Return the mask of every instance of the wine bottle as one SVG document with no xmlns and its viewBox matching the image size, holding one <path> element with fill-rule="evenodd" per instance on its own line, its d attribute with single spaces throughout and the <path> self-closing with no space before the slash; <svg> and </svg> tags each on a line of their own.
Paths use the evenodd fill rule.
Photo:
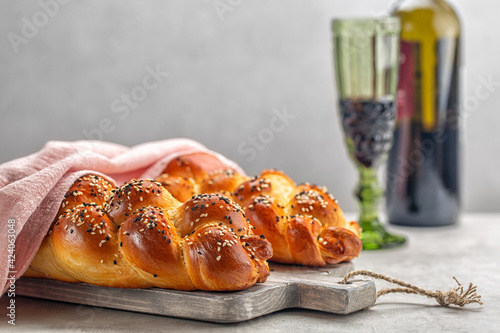
<svg viewBox="0 0 500 333">
<path fill-rule="evenodd" d="M 460 205 L 459 172 L 459 98 L 460 54 L 460 23 L 456 13 L 445 0 L 408 0 L 399 2 L 393 13 L 401 19 L 400 52 L 400 67 L 397 100 L 397 117 L 393 144 L 388 157 L 386 202 L 389 222 L 394 224 L 418 226 L 436 226 L 457 223 Z"/>
</svg>

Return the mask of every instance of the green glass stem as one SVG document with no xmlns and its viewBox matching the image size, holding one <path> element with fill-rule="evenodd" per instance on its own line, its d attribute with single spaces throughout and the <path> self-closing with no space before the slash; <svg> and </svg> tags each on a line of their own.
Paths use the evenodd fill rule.
<svg viewBox="0 0 500 333">
<path fill-rule="evenodd" d="M 406 240 L 404 237 L 388 233 L 380 223 L 378 218 L 379 210 L 379 200 L 384 194 L 384 190 L 379 186 L 376 168 L 358 165 L 358 169 L 360 178 L 359 184 L 356 193 L 360 206 L 360 212 L 359 223 L 362 230 L 361 237 L 363 244 L 363 249 L 379 249 L 397 246 L 403 244 Z"/>
</svg>

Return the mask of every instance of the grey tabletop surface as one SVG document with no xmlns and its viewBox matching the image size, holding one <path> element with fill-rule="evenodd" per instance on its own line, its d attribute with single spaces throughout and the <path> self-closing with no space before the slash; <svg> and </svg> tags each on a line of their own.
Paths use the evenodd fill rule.
<svg viewBox="0 0 500 333">
<path fill-rule="evenodd" d="M 482 295 L 483 306 L 474 304 L 463 307 L 441 307 L 432 299 L 417 295 L 393 294 L 381 296 L 373 307 L 346 316 L 296 309 L 289 309 L 240 323 L 221 324 L 152 315 L 16 296 L 16 326 L 9 325 L 6 314 L 9 298 L 4 295 L 0 300 L 1 313 L 0 330 L 18 332 L 52 332 L 56 331 L 79 332 L 161 332 L 165 331 L 182 332 L 202 331 L 207 332 L 225 331 L 236 332 L 291 332 L 307 330 L 313 332 L 393 332 L 500 332 L 500 243 L 500 214 L 469 214 L 462 216 L 460 224 L 450 227 L 428 228 L 416 228 L 389 226 L 390 230 L 408 236 L 409 240 L 405 246 L 389 250 L 365 251 L 354 262 L 356 269 L 366 269 L 385 274 L 430 290 L 448 290 L 456 285 L 453 276 L 465 285 L 472 282 L 478 286 L 478 293 Z M 375 280 L 377 289 L 389 287 L 388 283 Z"/>
</svg>

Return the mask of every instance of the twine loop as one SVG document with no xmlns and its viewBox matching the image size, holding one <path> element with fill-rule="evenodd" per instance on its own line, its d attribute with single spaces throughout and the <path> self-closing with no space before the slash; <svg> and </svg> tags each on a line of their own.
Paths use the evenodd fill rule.
<svg viewBox="0 0 500 333">
<path fill-rule="evenodd" d="M 427 290 L 411 284 L 377 273 L 367 270 L 356 270 L 345 275 L 341 283 L 345 285 L 351 277 L 358 275 L 362 275 L 384 280 L 401 286 L 396 288 L 388 288 L 378 291 L 376 295 L 377 298 L 383 295 L 391 293 L 399 293 L 416 294 L 426 296 L 429 298 L 434 298 L 442 306 L 457 305 L 462 307 L 468 304 L 475 303 L 482 305 L 481 296 L 477 294 L 477 286 L 470 283 L 467 289 L 465 290 L 462 284 L 454 277 L 452 278 L 456 281 L 457 286 L 447 291 L 438 290 L 434 291 Z"/>
</svg>

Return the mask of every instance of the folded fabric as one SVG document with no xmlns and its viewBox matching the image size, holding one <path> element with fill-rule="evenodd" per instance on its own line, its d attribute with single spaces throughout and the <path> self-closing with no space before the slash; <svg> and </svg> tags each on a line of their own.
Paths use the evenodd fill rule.
<svg viewBox="0 0 500 333">
<path fill-rule="evenodd" d="M 159 175 L 168 162 L 179 155 L 200 151 L 210 153 L 217 157 L 229 168 L 244 174 L 238 165 L 219 154 L 209 150 L 198 142 L 187 139 L 172 139 L 137 145 L 131 148 L 116 144 L 99 141 L 80 141 L 70 142 L 52 141 L 47 143 L 42 150 L 29 156 L 11 161 L 0 165 L 0 284 L 4 293 L 12 280 L 20 277 L 28 267 L 56 215 L 65 194 L 69 188 L 80 176 L 91 173 L 103 176 L 118 185 L 133 178 L 153 178 Z"/>
</svg>

